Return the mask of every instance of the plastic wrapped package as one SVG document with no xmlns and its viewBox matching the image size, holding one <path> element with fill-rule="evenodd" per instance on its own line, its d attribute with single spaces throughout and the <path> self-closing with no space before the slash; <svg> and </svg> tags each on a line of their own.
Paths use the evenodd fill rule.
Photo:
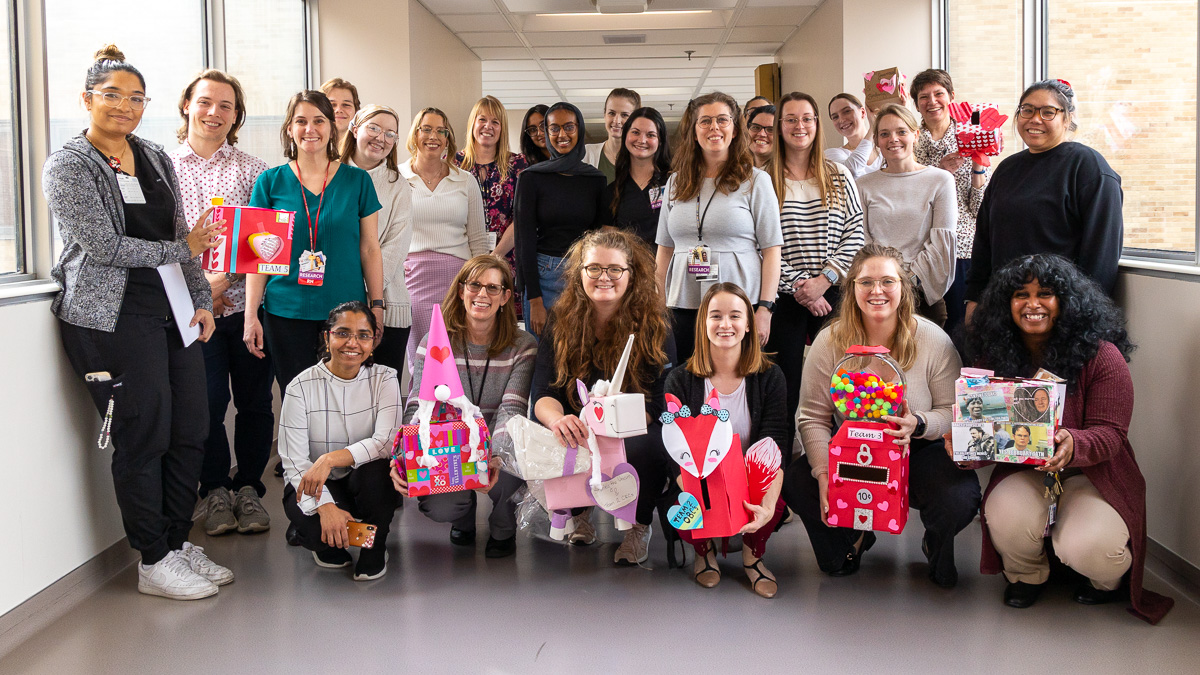
<svg viewBox="0 0 1200 675">
<path fill-rule="evenodd" d="M 513 453 L 517 466 L 517 475 L 528 481 L 550 479 L 590 472 L 592 467 L 590 450 L 586 447 L 569 448 L 560 444 L 550 430 L 522 416 L 514 416 L 507 421 L 506 428 L 512 441 Z"/>
<path fill-rule="evenodd" d="M 530 481 L 513 497 L 516 502 L 516 515 L 517 527 L 523 531 L 527 531 L 536 538 L 560 544 L 567 544 L 566 539 L 555 539 L 550 536 L 551 524 L 551 518 L 544 504 L 544 488 L 541 481 Z"/>
</svg>

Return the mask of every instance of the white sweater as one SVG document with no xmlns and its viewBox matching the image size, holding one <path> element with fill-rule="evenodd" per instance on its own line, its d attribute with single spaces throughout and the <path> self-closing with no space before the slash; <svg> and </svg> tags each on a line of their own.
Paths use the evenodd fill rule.
<svg viewBox="0 0 1200 675">
<path fill-rule="evenodd" d="M 412 188 L 406 179 L 391 172 L 385 161 L 368 171 L 382 207 L 378 214 L 378 229 L 383 265 L 385 310 L 384 323 L 386 327 L 402 328 L 412 326 L 411 303 L 404 279 L 404 261 L 411 247 L 412 231 L 410 224 L 410 214 L 412 199 Z"/>
<path fill-rule="evenodd" d="M 432 192 L 408 162 L 401 165 L 401 173 L 412 188 L 412 200 L 411 217 L 412 237 L 409 253 L 430 251 L 447 254 L 466 260 L 476 255 L 488 253 L 484 208 L 481 192 L 476 179 L 471 173 L 452 167 L 448 176 L 440 181 Z"/>
<path fill-rule="evenodd" d="M 280 415 L 278 450 L 284 470 L 285 480 L 298 490 L 301 479 L 321 455 L 347 448 L 355 459 L 352 467 L 334 468 L 328 479 L 340 479 L 367 462 L 388 457 L 397 431 L 403 423 L 398 377 L 395 370 L 382 365 L 364 366 L 353 380 L 344 380 L 332 374 L 323 362 L 301 372 L 286 388 Z M 326 489 L 315 502 L 301 502 L 305 514 L 312 515 L 317 507 L 334 501 Z"/>
</svg>

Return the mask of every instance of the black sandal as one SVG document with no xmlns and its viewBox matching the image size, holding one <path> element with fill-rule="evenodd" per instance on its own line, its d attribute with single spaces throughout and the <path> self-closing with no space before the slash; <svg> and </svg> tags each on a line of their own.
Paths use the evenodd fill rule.
<svg viewBox="0 0 1200 675">
<path fill-rule="evenodd" d="M 766 573 L 760 566 L 762 562 L 761 557 L 752 564 L 748 565 L 743 564 L 743 568 L 747 571 L 749 577 L 749 570 L 753 570 L 759 575 L 757 579 L 751 580 L 752 590 L 761 597 L 769 599 L 774 597 L 778 591 L 777 580 Z M 775 588 L 766 588 L 760 589 L 758 584 L 764 581 L 769 582 Z"/>
</svg>

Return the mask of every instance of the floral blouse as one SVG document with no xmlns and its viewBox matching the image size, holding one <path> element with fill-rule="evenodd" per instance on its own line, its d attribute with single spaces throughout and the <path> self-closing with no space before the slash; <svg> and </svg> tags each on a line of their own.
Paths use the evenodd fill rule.
<svg viewBox="0 0 1200 675">
<path fill-rule="evenodd" d="M 484 205 L 485 225 L 486 231 L 494 234 L 497 243 L 503 233 L 512 223 L 517 177 L 529 164 L 523 155 L 515 153 L 510 156 L 510 166 L 507 179 L 501 182 L 499 169 L 496 161 L 485 164 L 474 164 L 469 171 L 476 179 L 480 188 Z M 515 274 L 515 247 L 505 257 Z M 463 150 L 455 154 L 454 162 L 455 166 L 461 166 L 465 156 Z M 514 298 L 518 316 L 521 314 L 521 303 L 519 298 Z"/>
<path fill-rule="evenodd" d="M 976 226 L 976 218 L 987 183 L 991 176 L 990 170 L 984 177 L 984 186 L 977 189 L 972 187 L 972 162 L 966 159 L 954 174 L 957 195 L 958 219 L 956 226 L 956 258 L 961 259 L 971 259 Z M 941 140 L 934 141 L 929 130 L 922 122 L 914 153 L 915 158 L 920 164 L 938 168 L 942 158 L 951 153 L 958 154 L 959 150 L 956 135 L 956 122 L 951 120 L 950 125 Z"/>
</svg>

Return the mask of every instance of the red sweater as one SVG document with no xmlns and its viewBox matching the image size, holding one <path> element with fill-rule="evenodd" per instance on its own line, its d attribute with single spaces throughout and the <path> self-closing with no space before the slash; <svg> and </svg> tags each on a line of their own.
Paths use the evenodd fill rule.
<svg viewBox="0 0 1200 675">
<path fill-rule="evenodd" d="M 1133 410 L 1134 392 L 1129 369 L 1118 349 L 1110 343 L 1102 342 L 1096 356 L 1082 368 L 1076 387 L 1067 396 L 1062 427 L 1070 431 L 1074 441 L 1074 455 L 1069 466 L 1081 469 L 1103 497 L 1119 514 L 1127 525 L 1133 557 L 1130 573 L 1131 613 L 1154 625 L 1173 607 L 1173 599 L 1143 589 L 1146 542 L 1145 480 L 1138 466 L 1128 439 L 1128 429 Z M 982 573 L 995 574 L 1001 572 L 1002 564 L 988 534 L 987 521 L 983 519 Z M 1003 479 L 1019 471 L 1033 470 L 1025 465 L 997 464 L 983 497 L 984 507 L 993 488 Z"/>
</svg>

